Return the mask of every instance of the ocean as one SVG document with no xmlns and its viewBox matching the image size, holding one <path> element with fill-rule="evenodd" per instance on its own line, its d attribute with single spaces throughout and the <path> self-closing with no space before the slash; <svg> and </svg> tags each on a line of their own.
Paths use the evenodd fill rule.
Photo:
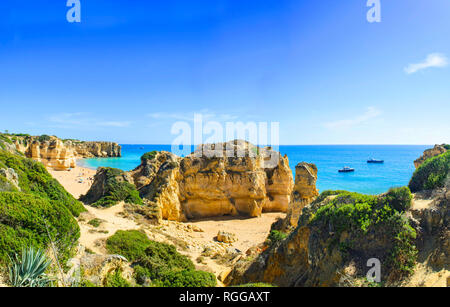
<svg viewBox="0 0 450 307">
<path fill-rule="evenodd" d="M 344 190 L 368 194 L 379 194 L 385 192 L 390 188 L 407 185 L 415 169 L 413 161 L 419 157 L 425 149 L 433 147 L 429 145 L 316 145 L 302 146 L 280 146 L 279 150 L 284 155 L 286 154 L 289 158 L 291 168 L 295 173 L 295 166 L 300 162 L 315 163 L 319 169 L 317 186 L 320 191 L 331 190 Z M 82 166 L 91 168 L 104 167 L 111 167 L 129 171 L 140 165 L 140 158 L 144 153 L 152 151 L 171 151 L 171 145 L 122 145 L 122 158 L 100 158 L 86 159 L 78 162 Z M 355 173 L 337 173 L 343 166 L 349 166 L 355 169 Z M 384 164 L 368 164 L 366 161 L 371 158 L 385 160 Z"/>
</svg>

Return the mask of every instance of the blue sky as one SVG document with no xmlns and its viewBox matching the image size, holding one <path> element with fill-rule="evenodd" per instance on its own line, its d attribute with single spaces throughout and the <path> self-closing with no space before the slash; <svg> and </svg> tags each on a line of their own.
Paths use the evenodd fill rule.
<svg viewBox="0 0 450 307">
<path fill-rule="evenodd" d="M 16 1 L 9 0 L 0 2 L 0 130 L 38 134 L 51 134 L 66 138 L 116 141 L 121 143 L 160 144 L 172 142 L 171 126 L 175 121 L 191 119 L 194 113 L 202 112 L 208 119 L 221 122 L 232 121 L 280 122 L 280 144 L 429 144 L 450 142 L 450 65 L 450 0 L 381 0 L 381 23 L 368 23 L 366 0 L 335 1 L 267 0 L 167 0 L 163 1 L 81 0 L 81 23 L 68 23 L 66 19 L 66 0 Z"/>
</svg>

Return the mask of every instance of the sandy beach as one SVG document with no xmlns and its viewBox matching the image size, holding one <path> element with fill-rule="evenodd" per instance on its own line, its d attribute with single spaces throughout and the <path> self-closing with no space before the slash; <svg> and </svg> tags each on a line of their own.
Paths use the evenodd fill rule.
<svg viewBox="0 0 450 307">
<path fill-rule="evenodd" d="M 91 169 L 77 166 L 69 171 L 55 171 L 48 168 L 48 172 L 71 194 L 77 199 L 82 195 L 86 194 L 92 185 L 93 179 L 96 173 L 96 170 Z"/>
</svg>

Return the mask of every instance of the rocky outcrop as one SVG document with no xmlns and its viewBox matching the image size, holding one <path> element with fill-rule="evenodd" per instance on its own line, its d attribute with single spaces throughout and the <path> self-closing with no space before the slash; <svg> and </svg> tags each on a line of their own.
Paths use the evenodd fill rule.
<svg viewBox="0 0 450 307">
<path fill-rule="evenodd" d="M 157 204 L 161 211 L 161 216 L 165 219 L 183 221 L 192 218 L 210 217 L 227 215 L 257 217 L 263 212 L 287 212 L 293 185 L 293 180 L 287 157 L 283 157 L 270 149 L 262 149 L 243 141 L 235 141 L 223 144 L 201 145 L 198 150 L 185 158 L 181 158 L 166 152 L 150 153 L 143 156 L 141 165 L 130 173 L 133 178 L 142 198 Z"/>
<path fill-rule="evenodd" d="M 77 157 L 86 158 L 91 158 L 96 157 L 100 158 L 113 157 L 121 157 L 121 146 L 116 143 L 110 142 L 88 142 L 70 141 L 66 141 L 65 144 L 68 147 L 72 149 Z"/>
<path fill-rule="evenodd" d="M 73 140 L 66 140 L 64 141 L 56 137 L 43 135 L 45 136 L 14 136 L 9 139 L 13 141 L 17 151 L 21 152 L 27 157 L 43 163 L 47 167 L 56 170 L 67 170 L 76 166 L 76 161 L 78 158 L 107 157 L 121 157 L 121 148 L 117 143 L 105 142 L 84 142 Z"/>
<path fill-rule="evenodd" d="M 412 207 L 411 214 L 417 224 L 418 236 L 419 260 L 426 261 L 436 269 L 443 269 L 450 270 L 450 176 L 447 176 L 445 188 L 433 191 L 433 198 L 427 206 L 416 208 Z"/>
<path fill-rule="evenodd" d="M 298 221 L 304 207 L 310 204 L 319 194 L 319 192 L 316 187 L 318 169 L 317 169 L 316 165 L 303 162 L 296 165 L 296 170 L 295 183 L 288 209 L 287 215 L 284 221 L 281 229 L 284 230 L 294 229 L 297 227 Z"/>
<path fill-rule="evenodd" d="M 14 169 L 10 168 L 4 169 L 0 168 L 0 176 L 4 178 L 4 180 L 3 181 L 1 177 L 0 180 L 0 188 L 0 192 L 14 190 L 19 190 L 20 192 L 19 182 L 19 178 L 17 174 Z"/>
<path fill-rule="evenodd" d="M 404 274 L 404 268 L 411 265 L 414 260 L 414 250 L 413 241 L 416 233 L 409 225 L 409 221 L 400 217 L 402 213 L 393 210 L 397 208 L 407 208 L 411 200 L 408 188 L 401 188 L 379 196 L 365 196 L 347 192 L 332 196 L 316 201 L 304 208 L 299 220 L 297 228 L 284 240 L 265 251 L 254 262 L 240 261 L 227 279 L 226 284 L 238 285 L 253 282 L 264 282 L 274 284 L 278 286 L 339 286 L 345 278 L 356 280 L 364 280 L 368 270 L 367 265 L 368 259 L 378 258 L 383 266 L 382 277 L 383 282 L 394 282 Z M 396 240 L 400 235 L 403 240 Z"/>
<path fill-rule="evenodd" d="M 73 152 L 70 148 L 67 148 L 61 140 L 56 138 L 51 138 L 50 140 L 46 141 L 33 140 L 25 150 L 24 152 L 25 156 L 39 162 L 43 163 L 45 166 L 55 170 L 66 170 L 70 168 L 74 168 L 76 165 L 76 158 Z"/>
<path fill-rule="evenodd" d="M 94 178 L 94 182 L 87 194 L 80 197 L 80 200 L 86 204 L 96 207 L 110 207 L 116 205 L 122 201 L 128 204 L 136 204 L 141 205 L 142 201 L 136 188 L 132 183 L 132 179 L 129 174 L 119 169 L 107 168 L 99 168 Z"/>
<path fill-rule="evenodd" d="M 427 150 L 425 151 L 424 152 L 422 156 L 416 160 L 414 162 L 415 167 L 418 168 L 428 159 L 442 154 L 446 152 L 447 150 L 445 147 L 445 145 L 435 145 L 435 147 Z"/>
</svg>

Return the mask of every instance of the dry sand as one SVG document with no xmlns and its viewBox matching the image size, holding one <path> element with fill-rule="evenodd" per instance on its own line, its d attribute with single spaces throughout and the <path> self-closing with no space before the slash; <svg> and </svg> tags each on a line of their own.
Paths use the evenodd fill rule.
<svg viewBox="0 0 450 307">
<path fill-rule="evenodd" d="M 78 199 L 82 195 L 86 194 L 90 188 L 92 184 L 92 180 L 95 174 L 96 174 L 96 170 L 94 170 L 77 166 L 77 167 L 68 171 L 56 171 L 48 169 L 49 173 L 71 194 Z"/>
</svg>

